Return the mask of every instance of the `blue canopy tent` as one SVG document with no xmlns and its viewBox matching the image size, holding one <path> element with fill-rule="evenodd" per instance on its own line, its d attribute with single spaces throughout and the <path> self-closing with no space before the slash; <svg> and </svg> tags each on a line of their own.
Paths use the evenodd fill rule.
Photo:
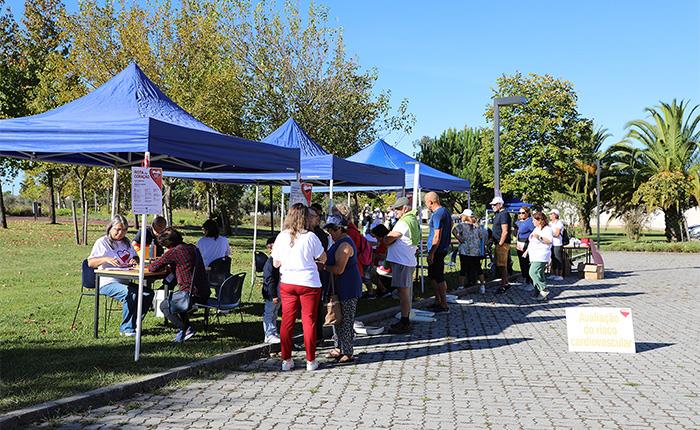
<svg viewBox="0 0 700 430">
<path fill-rule="evenodd" d="M 285 148 L 300 149 L 301 157 L 300 176 L 303 181 L 318 183 L 328 183 L 352 185 L 385 186 L 399 186 L 403 184 L 404 176 L 403 172 L 393 167 L 386 167 L 340 158 L 328 153 L 315 142 L 311 138 L 294 119 L 289 118 L 286 122 L 261 141 L 269 144 Z M 201 180 L 224 183 L 245 183 L 284 184 L 297 179 L 296 173 L 250 174 L 190 173 L 174 172 L 165 172 L 165 176 L 180 178 Z"/>
<path fill-rule="evenodd" d="M 421 190 L 440 191 L 459 191 L 468 192 L 470 188 L 469 180 L 460 178 L 443 172 L 421 162 L 390 145 L 381 138 L 345 160 L 373 165 L 382 167 L 404 169 L 404 183 L 399 187 L 337 187 L 338 191 L 348 192 L 361 191 L 377 191 L 401 189 L 412 189 L 414 185 L 415 166 L 416 162 L 419 167 L 418 185 Z"/>
<path fill-rule="evenodd" d="M 188 171 L 245 172 L 295 172 L 299 165 L 299 151 L 251 141 L 219 133 L 198 121 L 167 97 L 135 64 L 131 63 L 126 69 L 89 94 L 65 105 L 38 115 L 0 121 L 0 156 L 42 161 L 119 168 L 138 166 L 144 161 L 152 167 Z M 141 321 L 137 319 L 135 360 L 139 360 Z M 139 291 L 142 292 L 144 267 L 142 258 L 139 273 Z M 144 249 L 146 233 L 142 232 L 142 249 Z M 142 300 L 139 294 L 138 313 L 142 308 Z M 142 216 L 142 228 L 146 226 L 146 215 Z M 95 336 L 97 336 L 97 312 L 95 322 Z"/>
</svg>

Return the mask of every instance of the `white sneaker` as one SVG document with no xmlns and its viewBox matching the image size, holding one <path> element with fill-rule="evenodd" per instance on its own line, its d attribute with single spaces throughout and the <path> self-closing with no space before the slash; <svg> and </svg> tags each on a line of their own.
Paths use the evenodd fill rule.
<svg viewBox="0 0 700 430">
<path fill-rule="evenodd" d="M 290 360 L 284 360 L 282 361 L 281 370 L 284 371 L 288 371 L 292 370 L 295 366 L 293 359 L 288 359 Z"/>
<path fill-rule="evenodd" d="M 309 371 L 313 371 L 318 369 L 319 365 L 317 360 L 312 360 L 314 361 L 307 361 L 306 364 L 306 370 Z"/>
<path fill-rule="evenodd" d="M 281 342 L 279 337 L 274 335 L 272 335 L 265 338 L 265 343 L 272 344 L 278 344 Z"/>
</svg>

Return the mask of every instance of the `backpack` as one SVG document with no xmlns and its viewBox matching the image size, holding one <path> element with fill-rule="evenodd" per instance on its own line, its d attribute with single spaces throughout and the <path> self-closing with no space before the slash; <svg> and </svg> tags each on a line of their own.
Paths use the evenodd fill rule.
<svg viewBox="0 0 700 430">
<path fill-rule="evenodd" d="M 364 266 L 370 265 L 372 262 L 372 247 L 364 236 L 360 236 L 360 242 L 358 248 L 358 254 L 357 259 L 360 264 Z"/>
<path fill-rule="evenodd" d="M 561 231 L 562 245 L 564 246 L 568 244 L 570 240 L 570 238 L 566 228 L 564 226 Z"/>
</svg>

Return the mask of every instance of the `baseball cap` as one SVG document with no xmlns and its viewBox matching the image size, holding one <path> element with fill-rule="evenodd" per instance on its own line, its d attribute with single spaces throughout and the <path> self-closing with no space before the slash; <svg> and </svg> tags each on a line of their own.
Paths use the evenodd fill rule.
<svg viewBox="0 0 700 430">
<path fill-rule="evenodd" d="M 560 216 L 560 214 L 559 210 L 555 209 L 553 209 L 548 213 L 552 214 L 556 214 L 554 215 Z"/>
<path fill-rule="evenodd" d="M 473 216 L 473 212 L 469 209 L 465 209 L 461 214 L 463 216 L 469 216 L 469 217 Z"/>
<path fill-rule="evenodd" d="M 330 227 L 338 227 L 347 226 L 347 223 L 343 217 L 339 215 L 332 215 L 327 218 L 327 219 L 325 224 L 323 228 L 326 229 Z"/>
<path fill-rule="evenodd" d="M 404 206 L 409 206 L 410 204 L 409 199 L 406 197 L 401 197 L 397 199 L 396 199 L 395 203 L 389 208 L 394 209 L 400 208 Z"/>
<path fill-rule="evenodd" d="M 490 205 L 503 204 L 504 204 L 504 200 L 499 196 L 495 196 L 490 203 Z"/>
</svg>

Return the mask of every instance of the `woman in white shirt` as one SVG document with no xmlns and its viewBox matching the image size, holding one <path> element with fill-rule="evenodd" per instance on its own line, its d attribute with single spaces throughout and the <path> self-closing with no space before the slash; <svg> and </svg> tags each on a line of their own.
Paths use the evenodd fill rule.
<svg viewBox="0 0 700 430">
<path fill-rule="evenodd" d="M 291 357 L 293 330 L 297 313 L 300 307 L 306 353 L 307 370 L 315 370 L 319 367 L 316 358 L 316 323 L 319 303 L 321 295 L 321 284 L 317 262 L 323 264 L 327 260 L 323 246 L 317 236 L 307 229 L 309 224 L 308 208 L 300 203 L 295 203 L 290 209 L 284 223 L 284 229 L 274 242 L 272 254 L 274 266 L 280 268 L 280 295 L 282 306 L 282 320 L 280 330 L 282 371 L 290 370 L 295 366 Z"/>
<path fill-rule="evenodd" d="M 116 215 L 111 220 L 106 229 L 106 234 L 96 241 L 88 258 L 88 266 L 92 268 L 107 269 L 113 267 L 127 267 L 137 264 L 138 257 L 126 235 L 129 226 L 126 218 L 121 215 Z M 132 286 L 125 280 L 107 277 L 100 277 L 100 294 L 111 297 L 123 303 L 122 322 L 120 326 L 120 334 L 127 336 L 135 336 L 138 288 Z M 144 315 L 151 306 L 153 294 L 147 290 L 143 292 L 143 308 Z"/>
<path fill-rule="evenodd" d="M 207 267 L 214 261 L 220 258 L 230 255 L 230 247 L 227 238 L 219 235 L 219 228 L 216 221 L 209 219 L 203 223 L 202 228 L 204 233 L 204 237 L 200 238 L 197 243 L 197 247 L 200 251 L 205 267 Z"/>
<path fill-rule="evenodd" d="M 552 230 L 547 224 L 547 218 L 545 214 L 541 212 L 536 212 L 532 216 L 535 227 L 534 231 L 530 234 L 528 247 L 524 255 L 529 256 L 530 266 L 529 273 L 536 289 L 535 295 L 539 301 L 546 301 L 549 294 L 545 280 L 545 269 L 550 259 L 553 236 Z"/>
</svg>

